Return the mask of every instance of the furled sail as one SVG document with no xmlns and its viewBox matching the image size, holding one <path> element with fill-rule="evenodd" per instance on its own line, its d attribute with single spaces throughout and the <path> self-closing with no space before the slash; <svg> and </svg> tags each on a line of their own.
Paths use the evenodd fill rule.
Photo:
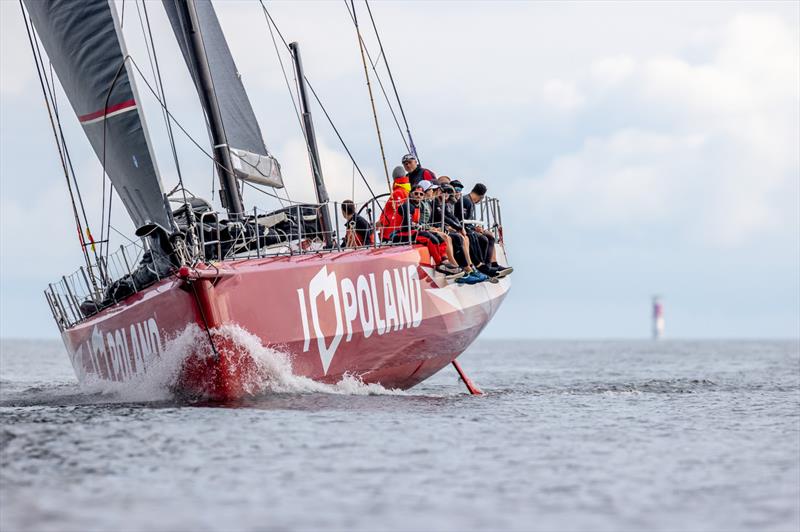
<svg viewBox="0 0 800 532">
<path fill-rule="evenodd" d="M 24 0 L 29 15 L 66 94 L 93 148 L 137 228 L 149 222 L 170 228 L 169 216 L 166 210 L 163 189 L 148 140 L 147 132 L 129 62 L 124 60 L 127 54 L 112 0 Z"/>
<path fill-rule="evenodd" d="M 241 179 L 279 188 L 284 187 L 279 164 L 269 153 L 264 144 L 259 126 L 222 30 L 210 0 L 163 0 L 164 5 L 177 39 L 198 91 L 202 91 L 201 84 L 190 57 L 188 44 L 190 32 L 199 31 L 202 38 L 229 149 L 235 176 Z M 194 8 L 199 28 L 193 28 L 191 22 L 182 16 L 183 10 L 179 9 L 178 3 L 189 1 L 189 8 Z"/>
</svg>

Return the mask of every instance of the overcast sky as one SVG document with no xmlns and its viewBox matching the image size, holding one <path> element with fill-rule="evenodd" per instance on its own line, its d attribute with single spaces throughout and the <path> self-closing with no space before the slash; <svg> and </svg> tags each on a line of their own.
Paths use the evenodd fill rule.
<svg viewBox="0 0 800 532">
<path fill-rule="evenodd" d="M 510 261 L 515 268 L 511 293 L 485 334 L 492 337 L 637 338 L 649 335 L 650 294 L 663 294 L 667 336 L 675 338 L 800 337 L 800 2 L 631 3 L 373 2 L 372 6 L 423 164 L 438 173 L 457 177 L 469 185 L 481 180 L 501 200 Z M 81 260 L 65 186 L 17 2 L 0 1 L 1 186 L 0 223 L 0 337 L 57 337 L 42 291 L 47 283 L 80 267 Z M 286 39 L 300 41 L 307 73 L 359 163 L 376 187 L 385 182 L 354 29 L 342 2 L 267 3 Z M 314 198 L 301 134 L 259 4 L 227 1 L 215 4 L 269 147 L 281 162 L 292 199 Z M 207 143 L 202 112 L 160 2 L 148 4 L 169 105 L 178 119 L 204 147 Z M 82 188 L 98 234 L 101 170 L 71 111 L 63 119 Z M 353 196 L 352 165 L 317 107 L 313 110 L 323 156 L 323 170 L 334 200 Z M 177 180 L 157 103 L 140 81 L 139 87 L 165 188 L 171 188 Z M 212 169 L 207 158 L 179 133 L 178 144 L 184 177 L 194 193 L 211 198 Z M 127 0 L 124 12 L 124 30 L 130 53 L 152 80 L 135 2 Z M 391 169 L 406 150 L 381 96 L 379 112 Z M 121 208 L 112 220 L 119 231 L 132 231 Z M 262 198 L 246 193 L 245 203 L 269 206 Z M 370 25 L 362 3 L 359 14 L 365 33 Z M 356 181 L 355 200 L 367 196 Z M 377 55 L 374 37 L 366 35 L 368 46 Z"/>
</svg>

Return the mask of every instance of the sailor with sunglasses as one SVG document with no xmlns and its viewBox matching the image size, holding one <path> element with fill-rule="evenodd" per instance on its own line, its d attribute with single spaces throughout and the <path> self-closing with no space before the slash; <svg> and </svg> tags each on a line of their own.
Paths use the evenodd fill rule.
<svg viewBox="0 0 800 532">
<path fill-rule="evenodd" d="M 447 248 L 444 237 L 419 227 L 420 206 L 425 194 L 423 188 L 418 185 L 412 189 L 408 200 L 399 206 L 397 212 L 399 219 L 399 229 L 393 233 L 393 242 L 398 243 L 416 243 L 425 245 L 436 264 L 436 270 L 445 275 L 447 279 L 457 279 L 462 277 L 466 274 L 447 258 Z"/>
</svg>

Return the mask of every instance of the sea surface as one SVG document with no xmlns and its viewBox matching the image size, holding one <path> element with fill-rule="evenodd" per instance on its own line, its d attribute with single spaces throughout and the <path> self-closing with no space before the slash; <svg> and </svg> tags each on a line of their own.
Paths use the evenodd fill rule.
<svg viewBox="0 0 800 532">
<path fill-rule="evenodd" d="M 290 374 L 277 374 L 257 397 L 235 406 L 187 405 L 172 399 L 160 380 L 126 387 L 78 386 L 60 341 L 3 340 L 0 344 L 0 530 L 64 531 L 251 530 L 581 530 L 800 531 L 800 343 L 796 341 L 479 341 L 459 360 L 486 396 L 469 397 L 450 367 L 409 392 L 399 393 L 351 380 L 336 386 L 315 386 Z"/>
</svg>

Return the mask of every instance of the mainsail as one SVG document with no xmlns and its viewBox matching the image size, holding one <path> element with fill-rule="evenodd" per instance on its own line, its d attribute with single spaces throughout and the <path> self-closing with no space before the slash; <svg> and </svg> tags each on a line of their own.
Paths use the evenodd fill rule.
<svg viewBox="0 0 800 532">
<path fill-rule="evenodd" d="M 162 0 L 179 44 L 198 91 L 203 89 L 189 52 L 189 32 L 199 31 L 202 39 L 228 146 L 231 153 L 231 161 L 235 175 L 241 179 L 279 188 L 283 187 L 279 164 L 269 153 L 264 144 L 259 126 L 222 30 L 210 0 L 199 0 L 190 2 L 190 7 L 194 7 L 199 28 L 192 28 L 191 22 L 185 19 L 178 4 L 188 0 Z"/>
<path fill-rule="evenodd" d="M 29 15 L 65 92 L 93 148 L 137 228 L 149 222 L 157 223 L 168 229 L 170 224 L 159 174 L 153 157 L 130 66 L 112 0 L 24 0 Z"/>
</svg>

